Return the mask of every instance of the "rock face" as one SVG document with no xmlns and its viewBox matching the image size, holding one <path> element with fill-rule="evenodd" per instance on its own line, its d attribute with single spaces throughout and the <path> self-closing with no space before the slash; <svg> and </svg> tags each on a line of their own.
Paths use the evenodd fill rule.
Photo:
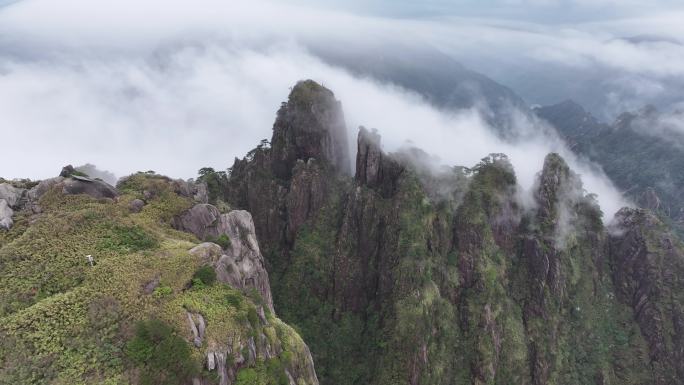
<svg viewBox="0 0 684 385">
<path fill-rule="evenodd" d="M 254 289 L 260 296 L 262 305 L 257 305 L 257 314 L 259 325 L 256 335 L 243 340 L 239 335 L 232 335 L 229 341 L 208 341 L 208 347 L 204 353 L 206 369 L 210 372 L 216 371 L 219 385 L 227 385 L 235 383 L 239 369 L 282 356 L 287 348 L 291 358 L 285 362 L 284 373 L 290 384 L 319 385 L 310 351 L 302 340 L 292 341 L 295 335 L 279 337 L 286 339 L 291 346 L 283 346 L 282 342 L 267 336 L 263 330 L 268 329 L 273 330 L 272 317 L 275 313 L 268 274 L 257 241 L 252 217 L 247 211 L 237 210 L 221 215 L 214 206 L 206 204 L 198 204 L 175 220 L 175 224 L 180 229 L 191 232 L 199 237 L 217 238 L 226 235 L 230 241 L 229 245 L 222 247 L 215 243 L 205 242 L 191 249 L 190 253 L 203 264 L 213 266 L 218 282 L 227 284 L 236 289 L 248 292 Z M 187 320 L 192 336 L 194 345 L 199 348 L 204 346 L 205 331 L 208 326 L 203 315 L 187 312 Z M 196 378 L 194 384 L 210 384 L 201 379 Z M 297 345 L 298 350 L 290 351 Z"/>
<path fill-rule="evenodd" d="M 236 207 L 247 208 L 255 220 L 255 226 L 261 240 L 271 246 L 283 242 L 291 244 L 300 225 L 320 209 L 324 199 L 333 188 L 330 183 L 351 172 L 346 128 L 341 107 L 331 91 L 311 81 L 301 81 L 293 88 L 288 100 L 280 109 L 273 127 L 271 147 L 259 146 L 244 159 L 235 159 L 226 197 Z"/>
<path fill-rule="evenodd" d="M 179 230 L 189 232 L 195 235 L 198 239 L 205 240 L 211 238 L 217 238 L 220 234 L 218 227 L 221 216 L 221 214 L 215 206 L 208 204 L 197 204 L 179 217 L 174 219 L 174 226 Z"/>
<path fill-rule="evenodd" d="M 273 131 L 272 146 L 273 171 L 276 176 L 282 178 L 289 178 L 295 163 L 298 159 L 306 161 L 310 158 L 327 161 L 341 172 L 349 173 L 350 162 L 345 123 L 340 103 L 331 91 L 310 80 L 298 82 L 292 90 L 288 102 L 283 105 L 278 112 Z"/>
<path fill-rule="evenodd" d="M 265 334 L 260 334 L 256 337 L 250 337 L 244 340 L 240 339 L 232 341 L 229 345 L 221 346 L 214 346 L 205 352 L 205 368 L 210 373 L 216 373 L 219 382 L 197 378 L 193 379 L 193 384 L 209 385 L 213 384 L 226 385 L 235 384 L 239 370 L 252 366 L 261 361 L 266 361 L 282 355 L 284 351 L 284 346 L 278 342 L 272 343 Z M 302 351 L 293 352 L 291 360 L 285 365 L 284 375 L 290 385 L 318 385 L 318 382 L 309 350 L 300 339 L 298 343 Z M 190 328 L 199 335 L 199 330 L 193 315 L 188 313 Z M 264 328 L 273 328 L 271 324 L 265 323 Z"/>
<path fill-rule="evenodd" d="M 191 250 L 191 253 L 214 267 L 216 272 L 218 281 L 243 290 L 254 289 L 259 293 L 269 310 L 274 313 L 271 289 L 263 257 L 260 252 L 251 215 L 245 211 L 232 211 L 226 214 L 220 214 L 214 206 L 206 204 L 198 204 L 175 221 L 178 229 L 191 232 L 201 239 L 216 239 L 223 235 L 227 236 L 231 243 L 224 249 L 214 243 L 203 243 Z"/>
<path fill-rule="evenodd" d="M 684 269 L 684 254 L 675 235 L 665 229 L 663 223 L 649 211 L 624 208 L 617 213 L 611 229 L 611 239 L 610 256 L 618 298 L 633 309 L 635 318 L 648 345 L 649 355 L 655 376 L 654 384 L 670 384 L 681 383 L 684 377 L 684 281 L 681 274 Z"/>
<path fill-rule="evenodd" d="M 426 169 L 411 160 L 416 157 L 383 153 L 377 133 L 360 128 L 354 180 L 339 172 L 327 151 L 286 151 L 282 148 L 321 148 L 319 138 L 302 136 L 307 142 L 280 139 L 304 130 L 304 120 L 280 113 L 273 134 L 273 148 L 259 147 L 233 166 L 226 194 L 232 207 L 244 208 L 254 214 L 256 234 L 268 263 L 276 308 L 285 321 L 297 324 L 312 348 L 322 384 L 571 384 L 609 384 L 684 383 L 680 368 L 681 315 L 676 311 L 684 302 L 678 285 L 684 269 L 674 263 L 671 273 L 648 279 L 649 299 L 658 294 L 669 301 L 658 314 L 633 304 L 634 272 L 615 253 L 631 239 L 613 235 L 602 223 L 601 212 L 592 195 L 585 192 L 580 179 L 556 153 L 547 157 L 532 195 L 537 207 L 524 210 L 519 203 L 516 177 L 505 155 L 493 154 L 462 174 L 425 176 Z M 683 247 L 671 237 L 671 248 L 651 248 L 659 261 L 670 253 L 678 254 Z M 434 194 L 429 189 L 456 181 L 449 194 Z M 635 269 L 651 273 L 662 266 L 660 261 Z M 652 366 L 652 357 L 663 363 Z"/>
<path fill-rule="evenodd" d="M 388 157 L 380 148 L 380 137 L 376 131 L 369 131 L 365 128 L 361 127 L 358 135 L 357 146 L 356 170 L 355 179 L 361 184 L 374 189 L 378 189 L 384 197 L 388 197 L 394 194 L 397 186 L 395 184 L 404 169 L 398 162 Z"/>
</svg>

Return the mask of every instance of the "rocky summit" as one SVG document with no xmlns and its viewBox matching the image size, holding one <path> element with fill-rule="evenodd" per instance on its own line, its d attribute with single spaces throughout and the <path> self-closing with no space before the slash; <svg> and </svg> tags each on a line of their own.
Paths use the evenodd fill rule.
<svg viewBox="0 0 684 385">
<path fill-rule="evenodd" d="M 224 173 L 204 168 L 196 181 L 175 180 L 152 172 L 140 172 L 121 179 L 115 187 L 67 166 L 58 177 L 42 181 L 5 181 L 0 187 L 0 384 L 290 384 L 398 384 L 553 385 L 576 384 L 684 385 L 684 244 L 660 214 L 658 197 L 646 196 L 647 208 L 623 208 L 612 218 L 605 218 L 596 200 L 561 156 L 549 153 L 529 199 L 524 199 L 513 168 L 505 154 L 490 154 L 475 166 L 434 169 L 421 162 L 428 155 L 415 148 L 386 153 L 378 132 L 361 127 L 351 151 L 342 105 L 331 91 L 310 80 L 297 83 L 277 113 L 271 141 L 263 141 Z"/>
</svg>

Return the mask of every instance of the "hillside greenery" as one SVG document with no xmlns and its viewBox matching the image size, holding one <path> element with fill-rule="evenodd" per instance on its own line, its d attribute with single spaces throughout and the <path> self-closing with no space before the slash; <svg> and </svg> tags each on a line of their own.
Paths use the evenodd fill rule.
<svg viewBox="0 0 684 385">
<path fill-rule="evenodd" d="M 58 191 L 50 191 L 40 199 L 41 214 L 34 214 L 26 210 L 17 213 L 15 226 L 9 231 L 0 231 L 0 384 L 186 384 L 191 376 L 201 375 L 211 383 L 218 380 L 204 369 L 205 351 L 213 344 L 240 335 L 244 341 L 250 336 L 264 334 L 283 348 L 283 353 L 268 362 L 255 361 L 239 379 L 245 384 L 282 384 L 282 360 L 300 359 L 305 352 L 301 338 L 272 314 L 267 314 L 268 326 L 255 321 L 259 298 L 216 282 L 216 273 L 187 252 L 199 242 L 194 236 L 171 229 L 169 220 L 194 204 L 191 200 L 174 193 L 168 178 L 151 173 L 138 173 L 122 181 L 118 187 L 122 195 L 116 201 L 109 199 L 97 200 L 85 195 L 65 195 Z M 204 315 L 207 326 L 203 345 L 197 348 L 190 343 L 192 336 L 188 326 L 187 312 Z M 146 204 L 140 213 L 130 213 L 128 204 L 135 198 L 145 198 Z M 94 267 L 87 262 L 86 255 L 93 255 Z M 250 380 L 252 371 L 259 375 Z"/>
</svg>

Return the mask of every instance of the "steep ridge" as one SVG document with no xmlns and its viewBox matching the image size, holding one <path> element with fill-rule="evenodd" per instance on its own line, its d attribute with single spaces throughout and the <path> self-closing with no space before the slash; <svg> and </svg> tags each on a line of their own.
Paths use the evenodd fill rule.
<svg viewBox="0 0 684 385">
<path fill-rule="evenodd" d="M 639 221 L 626 222 L 624 232 L 606 228 L 594 196 L 585 192 L 580 179 L 557 154 L 549 154 L 539 177 L 532 208 L 521 205 L 515 173 L 504 154 L 492 154 L 473 168 L 454 168 L 444 173 L 432 174 L 402 153 L 384 154 L 377 133 L 361 128 L 358 136 L 355 178 L 347 176 L 346 167 L 323 141 L 281 141 L 283 126 L 295 137 L 307 137 L 300 133 L 316 132 L 315 138 L 336 136 L 340 126 L 327 124 L 310 111 L 341 109 L 328 90 L 310 81 L 297 83 L 274 125 L 272 148 L 262 144 L 243 159 L 236 159 L 223 192 L 225 201 L 254 215 L 256 235 L 262 247 L 274 294 L 274 308 L 285 320 L 296 325 L 311 348 L 322 384 L 612 384 L 684 383 L 680 366 L 682 333 L 681 314 L 682 243 L 670 236 L 666 247 L 649 245 L 652 261 L 647 267 L 633 261 L 643 241 L 628 234 L 665 234 L 666 226 L 651 217 L 656 225 L 646 229 Z M 301 95 L 322 95 L 326 97 L 300 100 Z M 278 154 L 299 154 L 295 160 Z M 660 273 L 640 274 L 643 269 Z M 643 282 L 635 290 L 633 281 Z"/>
</svg>

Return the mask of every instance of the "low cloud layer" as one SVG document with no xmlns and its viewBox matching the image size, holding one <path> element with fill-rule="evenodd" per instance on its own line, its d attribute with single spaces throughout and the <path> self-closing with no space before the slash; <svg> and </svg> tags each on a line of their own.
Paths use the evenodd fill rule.
<svg viewBox="0 0 684 385">
<path fill-rule="evenodd" d="M 352 141 L 358 124 L 379 129 L 386 149 L 393 150 L 409 142 L 439 157 L 444 164 L 472 166 L 489 153 L 498 152 L 509 154 L 523 187 L 530 188 L 547 152 L 556 151 L 565 156 L 584 179 L 588 191 L 598 193 L 604 211 L 611 215 L 623 202 L 603 175 L 575 158 L 555 138 L 539 134 L 517 143 L 501 141 L 475 110 L 453 111 L 437 110 L 415 93 L 353 74 L 321 61 L 306 49 L 316 32 L 322 40 L 333 22 L 343 27 L 335 33 L 346 39 L 360 39 L 361 32 L 373 31 L 381 40 L 392 36 L 397 30 L 417 32 L 416 39 L 453 28 L 442 21 L 434 23 L 378 19 L 260 2 L 227 6 L 212 0 L 203 0 L 204 5 L 154 0 L 141 4 L 125 1 L 112 4 L 80 0 L 26 0 L 0 10 L 0 105 L 4 158 L 13 161 L 0 163 L 0 176 L 42 178 L 56 175 L 62 165 L 93 163 L 120 176 L 139 170 L 153 170 L 176 177 L 193 177 L 201 166 L 227 169 L 235 156 L 241 157 L 262 139 L 270 137 L 274 114 L 296 80 L 311 78 L 332 89 L 343 103 Z M 539 127 L 522 118 L 518 127 L 523 133 Z M 459 31 L 473 33 L 483 27 L 479 25 Z M 434 40 L 436 47 L 445 42 Z M 488 34 L 493 41 L 499 36 Z"/>
</svg>

